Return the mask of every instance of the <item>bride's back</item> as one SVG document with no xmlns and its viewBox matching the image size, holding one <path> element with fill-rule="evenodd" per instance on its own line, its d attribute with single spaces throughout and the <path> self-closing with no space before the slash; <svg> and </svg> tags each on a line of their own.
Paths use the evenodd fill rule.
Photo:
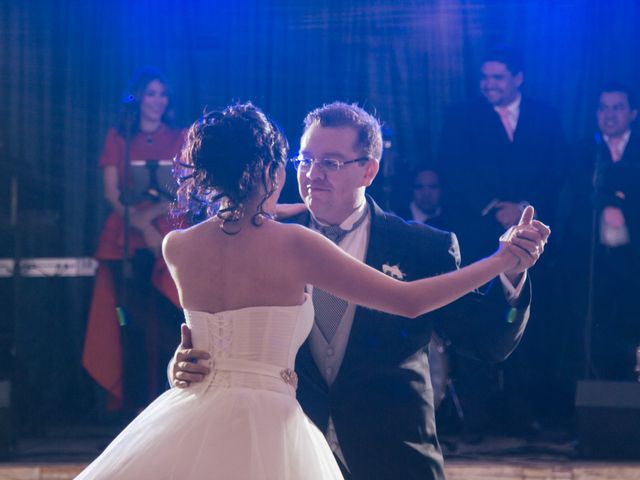
<svg viewBox="0 0 640 480">
<path fill-rule="evenodd" d="M 293 232 L 290 226 L 268 220 L 258 227 L 246 222 L 237 234 L 229 235 L 220 228 L 220 221 L 212 219 L 186 230 L 172 232 L 165 242 L 165 256 L 177 285 L 183 308 L 199 311 L 216 312 L 261 305 L 296 305 L 302 303 L 304 286 L 297 280 L 289 253 Z"/>
<path fill-rule="evenodd" d="M 180 211 L 189 214 L 198 214 L 203 206 L 213 215 L 210 219 L 185 230 L 171 232 L 164 241 L 163 253 L 179 291 L 182 306 L 187 309 L 212 313 L 252 306 L 295 305 L 303 303 L 303 287 L 300 280 L 293 280 L 286 246 L 289 227 L 269 220 L 284 182 L 288 148 L 286 139 L 275 124 L 257 108 L 248 103 L 228 107 L 224 110 L 206 114 L 190 128 L 181 156 L 180 165 L 185 168 L 180 172 L 177 204 Z M 220 209 L 216 212 L 211 212 L 214 206 Z"/>
</svg>

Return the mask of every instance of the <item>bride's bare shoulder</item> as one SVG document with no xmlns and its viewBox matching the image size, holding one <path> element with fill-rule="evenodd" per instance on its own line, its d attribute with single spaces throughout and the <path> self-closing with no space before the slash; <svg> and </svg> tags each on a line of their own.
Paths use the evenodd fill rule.
<svg viewBox="0 0 640 480">
<path fill-rule="evenodd" d="M 294 239 L 302 239 L 311 237 L 318 234 L 305 226 L 299 224 L 285 223 L 274 222 L 277 227 L 283 234 L 291 237 Z"/>
<path fill-rule="evenodd" d="M 318 243 L 322 244 L 331 243 L 324 237 L 320 234 L 302 225 L 296 224 L 278 224 L 279 226 L 286 238 L 289 244 L 298 251 L 300 247 L 307 248 L 315 248 L 319 247 Z"/>
<path fill-rule="evenodd" d="M 203 230 L 210 228 L 206 221 L 184 229 L 172 230 L 164 237 L 162 247 L 163 256 L 167 262 L 171 263 L 180 256 L 180 253 L 185 251 L 185 247 L 201 234 Z"/>
</svg>

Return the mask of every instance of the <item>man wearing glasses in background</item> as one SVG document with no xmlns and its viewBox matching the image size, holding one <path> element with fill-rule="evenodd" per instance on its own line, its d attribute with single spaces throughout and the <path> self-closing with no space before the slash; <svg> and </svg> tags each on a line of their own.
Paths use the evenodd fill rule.
<svg viewBox="0 0 640 480">
<path fill-rule="evenodd" d="M 542 252 L 547 235 L 540 231 L 540 237 L 532 243 L 531 252 L 522 251 L 521 268 L 502 279 L 504 289 L 494 287 L 488 297 L 470 296 L 447 307 L 414 320 L 367 309 L 344 301 L 318 289 L 312 292 L 316 318 L 311 334 L 298 353 L 296 369 L 299 379 L 297 397 L 306 413 L 325 434 L 346 478 L 355 480 L 396 479 L 444 479 L 443 459 L 436 435 L 433 395 L 427 356 L 429 342 L 435 324 L 453 341 L 473 355 L 495 361 L 503 360 L 519 342 L 528 319 L 530 294 L 525 269 L 533 265 Z M 293 161 L 296 167 L 299 191 L 308 211 L 292 219 L 324 234 L 352 256 L 389 275 L 407 281 L 431 276 L 457 268 L 459 257 L 456 236 L 419 224 L 408 224 L 394 215 L 382 211 L 365 192 L 377 174 L 382 152 L 380 125 L 376 119 L 357 106 L 336 102 L 311 111 L 305 119 L 299 155 Z M 186 386 L 192 381 L 201 381 L 205 368 L 188 362 L 188 340 L 177 353 L 172 375 L 175 386 Z M 485 311 L 477 321 L 469 313 L 480 309 Z"/>
</svg>

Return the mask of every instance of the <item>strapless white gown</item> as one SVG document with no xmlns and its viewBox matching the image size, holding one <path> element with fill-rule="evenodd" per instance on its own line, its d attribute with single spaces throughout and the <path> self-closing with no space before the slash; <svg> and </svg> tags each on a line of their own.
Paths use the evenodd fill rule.
<svg viewBox="0 0 640 480">
<path fill-rule="evenodd" d="M 281 371 L 288 368 L 293 369 L 296 353 L 311 330 L 314 318 L 312 302 L 307 294 L 303 305 L 280 307 L 252 307 L 215 314 L 185 310 L 186 321 L 191 329 L 194 347 L 211 352 L 211 373 L 203 382 L 185 389 L 171 389 L 150 404 L 77 478 L 82 479 L 161 480 L 310 480 L 343 479 L 339 468 L 322 434 L 305 415 L 295 397 L 295 390 L 281 378 Z"/>
</svg>

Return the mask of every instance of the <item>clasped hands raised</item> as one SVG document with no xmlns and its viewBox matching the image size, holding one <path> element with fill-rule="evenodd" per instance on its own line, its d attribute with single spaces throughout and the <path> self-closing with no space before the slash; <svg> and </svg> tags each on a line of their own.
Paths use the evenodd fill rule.
<svg viewBox="0 0 640 480">
<path fill-rule="evenodd" d="M 535 264 L 542 254 L 551 232 L 550 228 L 542 222 L 533 219 L 534 215 L 534 208 L 531 206 L 527 206 L 522 213 L 521 217 L 517 225 L 510 227 L 500 238 L 499 254 L 510 254 L 513 258 L 513 267 L 505 271 L 506 276 L 511 278 L 518 276 Z"/>
</svg>

